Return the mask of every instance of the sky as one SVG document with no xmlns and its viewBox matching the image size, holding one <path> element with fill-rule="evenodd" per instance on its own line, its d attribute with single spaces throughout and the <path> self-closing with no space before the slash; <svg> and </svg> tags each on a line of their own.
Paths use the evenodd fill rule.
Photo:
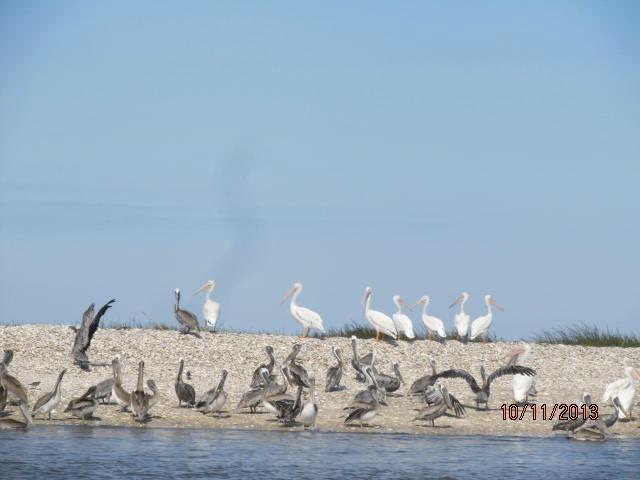
<svg viewBox="0 0 640 480">
<path fill-rule="evenodd" d="M 499 2 L 191 2 L 3 1 L 0 10 L 0 322 L 77 324 L 89 303 L 118 299 L 107 315 L 109 322 L 173 322 L 173 288 L 183 289 L 183 306 L 201 315 L 202 297 L 191 294 L 210 277 L 219 283 L 212 298 L 220 302 L 222 327 L 254 331 L 301 332 L 280 300 L 295 280 L 305 284 L 298 302 L 321 313 L 327 328 L 365 320 L 361 299 L 365 286 L 373 287 L 372 307 L 390 314 L 395 310 L 391 297 L 398 293 L 412 303 L 426 293 L 433 299 L 429 311 L 452 328 L 454 312 L 446 308 L 463 290 L 472 295 L 466 307 L 472 318 L 485 313 L 483 296 L 490 292 L 506 311 L 495 313 L 492 331 L 502 338 L 529 338 L 543 330 L 583 323 L 638 333 L 640 249 L 640 5 L 636 2 Z M 418 311 L 411 314 L 415 325 L 422 325 Z"/>
</svg>

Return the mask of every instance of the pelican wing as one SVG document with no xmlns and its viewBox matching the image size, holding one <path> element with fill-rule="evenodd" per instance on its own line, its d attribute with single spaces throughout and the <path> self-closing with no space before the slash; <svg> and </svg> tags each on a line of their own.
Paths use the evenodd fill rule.
<svg viewBox="0 0 640 480">
<path fill-rule="evenodd" d="M 375 329 L 386 335 L 390 336 L 395 339 L 397 337 L 397 333 L 396 328 L 392 319 L 386 315 L 381 312 L 373 310 L 368 310 L 367 315 L 367 320 L 373 325 Z"/>
<path fill-rule="evenodd" d="M 487 332 L 492 322 L 492 316 L 487 315 L 485 316 L 481 316 L 475 319 L 471 324 L 470 339 L 473 340 L 478 336 L 483 334 Z"/>
<path fill-rule="evenodd" d="M 90 345 L 92 338 L 98 327 L 102 317 L 115 301 L 115 298 L 104 304 L 95 316 L 93 315 L 95 307 L 96 306 L 92 303 L 84 314 L 82 324 L 79 330 L 77 331 L 72 351 L 77 364 L 86 365 L 88 361 L 86 353 Z"/>
<path fill-rule="evenodd" d="M 617 396 L 620 391 L 627 387 L 629 380 L 625 378 L 609 383 L 606 387 L 603 397 L 603 401 L 605 402 L 612 399 Z"/>
<path fill-rule="evenodd" d="M 47 403 L 52 399 L 54 394 L 53 392 L 50 392 L 45 394 L 38 399 L 34 405 L 32 409 L 32 412 L 36 413 L 38 409 L 39 409 Z"/>
<path fill-rule="evenodd" d="M 465 380 L 469 385 L 473 393 L 477 393 L 481 391 L 481 389 L 478 384 L 474 377 L 469 373 L 462 370 L 451 369 L 436 374 L 432 376 L 434 382 L 440 378 L 460 378 Z"/>
<path fill-rule="evenodd" d="M 220 304 L 212 301 L 204 302 L 203 309 L 203 315 L 206 321 L 207 325 L 214 327 L 216 324 L 220 314 Z"/>
<path fill-rule="evenodd" d="M 412 321 L 407 315 L 403 314 L 395 313 L 392 317 L 393 322 L 397 331 L 404 333 L 407 338 L 411 339 L 415 338 Z"/>
<path fill-rule="evenodd" d="M 422 315 L 423 322 L 427 328 L 431 331 L 437 332 L 440 337 L 445 338 L 446 334 L 444 324 L 441 319 L 428 315 Z"/>
<path fill-rule="evenodd" d="M 306 327 L 313 328 L 319 330 L 324 331 L 323 321 L 320 315 L 316 312 L 305 307 L 300 306 L 296 306 L 295 311 L 297 319 Z"/>
<path fill-rule="evenodd" d="M 326 386 L 325 391 L 331 391 L 338 388 L 343 374 L 341 366 L 334 366 L 327 369 L 326 382 Z"/>
<path fill-rule="evenodd" d="M 460 417 L 465 415 L 465 409 L 461 403 L 456 397 L 451 394 L 447 394 L 449 395 L 449 400 L 451 404 L 453 407 L 456 417 Z"/>
<path fill-rule="evenodd" d="M 496 378 L 506 375 L 513 375 L 517 374 L 529 376 L 534 376 L 536 371 L 530 368 L 518 365 L 511 365 L 509 366 L 504 366 L 499 368 L 490 375 L 489 376 L 486 381 L 486 385 L 490 385 Z"/>
</svg>

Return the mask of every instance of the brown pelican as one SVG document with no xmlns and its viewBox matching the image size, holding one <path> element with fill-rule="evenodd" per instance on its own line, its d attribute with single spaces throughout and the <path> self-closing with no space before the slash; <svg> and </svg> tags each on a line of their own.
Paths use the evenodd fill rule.
<svg viewBox="0 0 640 480">
<path fill-rule="evenodd" d="M 603 441 L 610 434 L 607 426 L 602 419 L 598 417 L 596 420 L 575 430 L 570 438 L 583 441 Z"/>
<path fill-rule="evenodd" d="M 347 424 L 359 422 L 361 427 L 368 421 L 374 418 L 377 414 L 380 404 L 378 400 L 377 395 L 371 392 L 371 402 L 360 402 L 357 404 L 353 404 L 353 407 L 346 418 L 344 423 Z M 370 386 L 370 390 L 376 387 Z"/>
<path fill-rule="evenodd" d="M 274 380 L 271 379 L 267 369 L 263 369 L 264 381 L 264 386 L 253 388 L 243 394 L 241 399 L 236 408 L 237 411 L 245 408 L 249 408 L 251 413 L 255 413 L 256 409 L 266 395 L 266 397 L 285 394 L 287 387 L 287 379 L 285 367 L 281 367 L 281 372 L 284 380 L 283 384 L 279 384 Z"/>
<path fill-rule="evenodd" d="M 437 373 L 436 368 L 436 362 L 432 357 L 430 360 L 431 373 L 423 376 L 419 378 L 412 384 L 407 393 L 407 395 L 420 395 L 424 393 L 429 387 L 434 385 L 435 381 L 433 378 Z"/>
<path fill-rule="evenodd" d="M 357 408 L 361 408 L 362 404 L 369 404 L 373 402 L 374 398 L 380 405 L 386 405 L 386 391 L 378 385 L 375 375 L 373 372 L 371 367 L 367 367 L 364 372 L 372 383 L 367 389 L 359 392 L 355 395 L 354 399 L 350 405 L 344 408 L 344 410 L 348 410 Z"/>
<path fill-rule="evenodd" d="M 474 377 L 469 373 L 465 371 L 452 369 L 441 372 L 433 376 L 432 379 L 445 378 L 462 378 L 468 383 L 472 391 L 476 396 L 475 402 L 478 409 L 480 402 L 484 404 L 486 409 L 488 409 L 488 401 L 490 394 L 490 386 L 493 381 L 501 376 L 519 374 L 532 376 L 535 375 L 535 370 L 527 367 L 515 365 L 500 367 L 487 377 L 484 367 L 481 366 L 480 371 L 482 379 L 482 386 L 479 386 Z"/>
<path fill-rule="evenodd" d="M 301 349 L 301 344 L 295 344 L 292 351 L 282 364 L 287 370 L 287 375 L 291 382 L 292 383 L 297 386 L 301 386 L 309 388 L 309 377 L 308 373 L 304 367 L 296 362 L 296 359 Z"/>
<path fill-rule="evenodd" d="M 302 422 L 304 428 L 310 428 L 315 426 L 317 416 L 318 412 L 318 407 L 315 398 L 315 378 L 312 377 L 310 380 L 311 382 L 309 399 L 305 402 L 300 413 L 300 418 Z"/>
<path fill-rule="evenodd" d="M 464 408 L 458 400 L 452 395 L 448 391 L 447 387 L 438 384 L 437 388 L 431 390 L 427 399 L 427 405 L 420 410 L 414 420 L 431 421 L 431 426 L 435 428 L 435 419 L 436 419 L 446 414 L 449 409 L 453 410 L 456 417 L 459 417 L 465 414 Z"/>
<path fill-rule="evenodd" d="M 113 378 L 109 378 L 99 382 L 96 386 L 96 391 L 95 396 L 96 400 L 100 403 L 107 404 L 111 404 L 111 399 L 114 382 Z"/>
<path fill-rule="evenodd" d="M 199 411 L 206 413 L 219 413 L 227 401 L 227 394 L 224 390 L 224 385 L 228 374 L 228 370 L 223 370 L 221 378 L 216 388 L 207 391 L 196 405 Z"/>
<path fill-rule="evenodd" d="M 141 421 L 145 421 L 147 417 L 148 411 L 151 407 L 150 402 L 151 396 L 144 391 L 144 362 L 140 360 L 139 367 L 137 385 L 136 389 L 130 395 L 131 402 L 130 407 L 132 413 L 136 420 Z"/>
<path fill-rule="evenodd" d="M 374 352 L 371 352 L 362 357 L 359 357 L 357 351 L 357 339 L 354 335 L 351 338 L 351 343 L 353 354 L 351 363 L 353 367 L 356 372 L 356 380 L 363 382 L 367 382 L 367 377 L 365 373 L 365 369 L 368 365 L 373 368 L 374 373 L 377 373 L 374 366 L 375 358 Z"/>
<path fill-rule="evenodd" d="M 334 356 L 338 362 L 337 365 L 331 367 L 327 370 L 325 392 L 331 392 L 343 390 L 346 387 L 339 385 L 343 374 L 344 362 L 340 348 L 334 346 L 333 351 Z"/>
<path fill-rule="evenodd" d="M 180 300 L 181 294 L 179 288 L 175 288 L 175 304 L 174 309 L 175 317 L 178 322 L 184 328 L 180 331 L 185 334 L 192 333 L 196 336 L 200 337 L 196 332 L 192 332 L 195 328 L 199 333 L 200 329 L 197 317 L 194 313 L 180 308 Z"/>
<path fill-rule="evenodd" d="M 116 400 L 117 404 L 121 406 L 123 411 L 127 410 L 130 406 L 131 400 L 130 393 L 125 390 L 122 385 L 122 381 L 121 366 L 120 361 L 118 356 L 112 362 L 113 376 L 113 380 L 112 395 Z"/>
<path fill-rule="evenodd" d="M 84 370 L 90 370 L 90 366 L 104 366 L 104 364 L 92 364 L 87 355 L 87 351 L 89 347 L 93 336 L 98 328 L 100 320 L 116 300 L 112 299 L 100 308 L 100 309 L 94 317 L 95 305 L 93 302 L 84 313 L 82 323 L 76 334 L 72 350 L 74 359 L 74 363 Z"/>
<path fill-rule="evenodd" d="M 552 428 L 553 431 L 559 430 L 564 431 L 568 431 L 572 432 L 585 424 L 587 420 L 587 416 L 579 415 L 576 419 L 560 420 L 555 423 Z M 587 393 L 583 393 L 582 399 L 584 404 L 588 407 L 591 405 L 591 397 Z"/>
<path fill-rule="evenodd" d="M 283 423 L 288 424 L 292 424 L 295 422 L 295 418 L 299 415 L 302 409 L 301 399 L 303 387 L 300 384 L 297 388 L 296 398 L 292 399 L 289 395 L 284 394 L 279 396 L 263 397 L 263 405 L 270 411 L 276 413 L 278 419 Z"/>
<path fill-rule="evenodd" d="M 613 413 L 607 414 L 598 415 L 598 418 L 602 420 L 607 427 L 608 428 L 612 427 L 618 421 L 620 417 L 620 412 L 628 418 L 630 416 L 624 408 L 621 403 L 618 397 L 614 397 L 613 402 L 615 407 Z"/>
<path fill-rule="evenodd" d="M 4 388 L 0 380 L 0 412 L 4 411 L 7 403 L 8 395 L 7 389 Z M 13 350 L 5 350 L 4 353 L 2 362 L 0 362 L 0 370 L 2 367 L 6 368 L 10 364 L 13 357 Z"/>
<path fill-rule="evenodd" d="M 0 430 L 11 429 L 26 429 L 31 427 L 34 425 L 27 405 L 23 401 L 19 405 L 20 411 L 25 421 L 21 421 L 12 418 L 0 419 Z"/>
<path fill-rule="evenodd" d="M 81 397 L 71 400 L 68 404 L 64 412 L 85 420 L 91 418 L 98 405 L 98 403 L 95 398 L 95 393 L 96 387 L 92 385 Z"/>
<path fill-rule="evenodd" d="M 206 290 L 206 298 L 203 307 L 203 316 L 207 325 L 212 330 L 210 331 L 215 332 L 215 328 L 220 312 L 220 304 L 211 300 L 211 294 L 216 286 L 216 282 L 213 280 L 209 280 L 194 293 L 194 296 Z"/>
<path fill-rule="evenodd" d="M 55 384 L 53 391 L 45 394 L 38 399 L 33 407 L 33 416 L 35 417 L 37 414 L 48 415 L 48 419 L 51 420 L 51 413 L 58 405 L 61 401 L 61 382 L 65 373 L 67 372 L 67 369 L 63 369 L 60 373 Z"/>
<path fill-rule="evenodd" d="M 398 363 L 394 363 L 393 368 L 394 372 L 394 376 L 382 373 L 378 373 L 376 376 L 376 379 L 380 387 L 384 389 L 388 393 L 394 392 L 399 389 L 400 385 L 404 383 L 404 381 L 400 372 Z"/>
<path fill-rule="evenodd" d="M 252 381 L 250 387 L 252 388 L 264 385 L 262 376 L 261 371 L 264 367 L 267 369 L 269 374 L 271 375 L 275 364 L 274 350 L 272 346 L 268 345 L 264 348 L 269 358 L 269 362 L 266 364 L 262 364 L 255 369 L 252 377 Z"/>
<path fill-rule="evenodd" d="M 179 367 L 175 383 L 175 391 L 179 401 L 179 407 L 183 406 L 182 405 L 182 401 L 186 403 L 187 407 L 195 405 L 196 401 L 196 393 L 194 388 L 192 385 L 184 383 L 182 379 L 182 375 L 184 367 L 184 359 L 180 357 L 179 362 Z"/>
<path fill-rule="evenodd" d="M 26 405 L 26 411 L 29 412 L 28 404 L 29 404 L 27 392 L 23 385 L 14 377 L 7 372 L 7 363 L 3 362 L 0 365 L 0 385 L 6 393 L 5 395 L 10 395 L 17 400 L 19 404 L 24 402 Z"/>
<path fill-rule="evenodd" d="M 619 411 L 620 419 L 629 419 L 634 405 L 634 400 L 636 383 L 640 378 L 638 370 L 632 367 L 626 367 L 624 370 L 625 378 L 613 382 L 607 385 L 603 398 L 603 402 L 612 401 L 614 397 L 617 397 L 624 410 L 629 414 L 628 418 L 622 411 Z"/>
</svg>

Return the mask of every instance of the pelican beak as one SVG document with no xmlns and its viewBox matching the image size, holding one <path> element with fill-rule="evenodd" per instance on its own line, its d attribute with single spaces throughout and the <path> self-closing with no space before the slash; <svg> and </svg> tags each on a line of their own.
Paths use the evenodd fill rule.
<svg viewBox="0 0 640 480">
<path fill-rule="evenodd" d="M 450 309 L 461 302 L 463 298 L 463 297 L 461 294 L 448 308 Z"/>
<path fill-rule="evenodd" d="M 204 284 L 194 292 L 194 295 L 196 295 L 200 293 L 208 288 L 209 288 L 209 286 L 208 282 Z M 215 287 L 215 284 L 214 285 Z"/>
<path fill-rule="evenodd" d="M 516 346 L 508 353 L 502 357 L 500 358 L 510 358 L 514 356 L 515 355 L 519 355 L 523 353 L 524 353 L 524 348 L 520 346 Z"/>
<path fill-rule="evenodd" d="M 287 293 L 284 296 L 280 302 L 280 306 L 281 305 L 293 294 L 295 290 L 295 286 L 293 287 L 291 287 Z"/>
<path fill-rule="evenodd" d="M 497 309 L 503 312 L 504 312 L 504 309 L 498 304 L 497 303 L 493 298 L 491 301 L 491 302 Z"/>
<path fill-rule="evenodd" d="M 367 298 L 370 294 L 371 293 L 370 290 L 366 289 L 362 299 L 361 302 L 361 304 L 364 304 Z"/>
<path fill-rule="evenodd" d="M 419 300 L 419 301 L 412 305 L 408 306 L 409 310 L 411 310 L 411 311 L 416 307 L 422 303 L 422 300 Z"/>
</svg>

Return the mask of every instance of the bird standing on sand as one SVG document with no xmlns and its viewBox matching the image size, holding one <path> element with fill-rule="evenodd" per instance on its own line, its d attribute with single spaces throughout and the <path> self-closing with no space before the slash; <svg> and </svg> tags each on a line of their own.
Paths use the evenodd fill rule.
<svg viewBox="0 0 640 480">
<path fill-rule="evenodd" d="M 221 378 L 217 386 L 205 393 L 196 405 L 196 408 L 203 413 L 217 413 L 221 411 L 227 400 L 227 394 L 224 390 L 224 385 L 228 375 L 228 371 L 223 369 Z"/>
<path fill-rule="evenodd" d="M 402 312 L 402 305 L 406 305 L 406 302 L 398 295 L 393 295 L 393 301 L 397 308 L 397 312 L 392 315 L 392 319 L 399 337 L 403 332 L 407 339 L 414 339 L 415 337 L 412 321 L 407 315 Z"/>
<path fill-rule="evenodd" d="M 183 334 L 192 333 L 196 336 L 200 336 L 198 334 L 191 331 L 195 330 L 200 331 L 200 329 L 197 317 L 194 313 L 180 308 L 180 303 L 181 293 L 179 288 L 176 288 L 174 294 L 175 292 L 175 303 L 174 308 L 175 318 L 183 328 L 181 331 Z"/>
<path fill-rule="evenodd" d="M 319 314 L 305 307 L 299 306 L 297 303 L 297 298 L 303 289 L 302 283 L 296 282 L 285 295 L 280 303 L 282 304 L 291 296 L 290 308 L 291 316 L 303 326 L 303 331 L 302 338 L 306 337 L 311 329 L 319 330 L 320 332 L 325 333 L 322 317 Z"/>
<path fill-rule="evenodd" d="M 423 304 L 422 320 L 428 332 L 429 340 L 431 340 L 434 332 L 442 339 L 446 339 L 446 333 L 443 321 L 437 317 L 429 315 L 427 311 L 430 303 L 430 296 L 424 295 L 413 305 L 409 308 L 414 308 L 418 305 Z"/>
<path fill-rule="evenodd" d="M 93 364 L 90 362 L 86 352 L 90 346 L 93 337 L 98 328 L 100 320 L 116 300 L 112 299 L 100 308 L 100 309 L 94 317 L 95 305 L 93 302 L 84 313 L 82 323 L 75 336 L 72 352 L 74 359 L 74 363 L 84 370 L 89 371 L 91 366 L 108 366 L 108 364 Z"/>
<path fill-rule="evenodd" d="M 625 378 L 617 380 L 607 385 L 602 400 L 604 402 L 613 401 L 613 398 L 617 397 L 622 407 L 619 411 L 620 419 L 625 419 L 630 418 L 634 404 L 634 399 L 636 386 L 636 382 L 640 379 L 640 375 L 637 369 L 630 367 L 625 367 L 624 372 Z"/>
<path fill-rule="evenodd" d="M 325 392 L 330 392 L 339 391 L 345 388 L 339 384 L 342 378 L 344 366 L 344 362 L 340 348 L 334 346 L 333 350 L 333 354 L 337 361 L 337 365 L 331 367 L 327 370 Z"/>
<path fill-rule="evenodd" d="M 113 379 L 112 395 L 116 400 L 117 404 L 121 406 L 122 411 L 129 409 L 131 401 L 130 393 L 125 390 L 122 385 L 122 370 L 119 356 L 112 361 Z"/>
<path fill-rule="evenodd" d="M 183 402 L 189 407 L 195 405 L 196 401 L 196 394 L 195 390 L 193 386 L 182 381 L 182 376 L 184 368 L 184 359 L 180 357 L 179 362 L 179 367 L 176 378 L 175 383 L 175 391 L 179 401 L 179 407 L 181 407 Z"/>
<path fill-rule="evenodd" d="M 351 364 L 354 369 L 356 373 L 356 380 L 363 382 L 367 382 L 367 376 L 364 369 L 368 366 L 372 368 L 375 374 L 376 372 L 374 365 L 375 357 L 373 351 L 361 357 L 358 355 L 357 348 L 357 339 L 354 335 L 351 338 L 351 343 L 353 355 L 351 362 Z"/>
<path fill-rule="evenodd" d="M 485 295 L 484 301 L 487 307 L 487 315 L 477 317 L 471 324 L 469 337 L 471 341 L 478 337 L 482 337 L 483 341 L 487 341 L 488 332 L 492 323 L 493 315 L 492 306 L 495 306 L 499 311 L 504 311 L 502 307 L 498 305 L 492 295 Z"/>
<path fill-rule="evenodd" d="M 436 368 L 436 364 L 435 359 L 431 358 L 430 361 L 431 373 L 423 376 L 414 381 L 407 393 L 407 395 L 421 395 L 430 387 L 434 385 L 436 380 L 434 378 L 437 373 Z"/>
<path fill-rule="evenodd" d="M 98 405 L 98 403 L 95 397 L 96 386 L 91 386 L 81 397 L 71 400 L 68 404 L 64 412 L 85 420 L 91 418 Z"/>
<path fill-rule="evenodd" d="M 266 364 L 261 364 L 255 369 L 252 377 L 251 388 L 257 387 L 263 385 L 263 378 L 261 373 L 261 369 L 266 368 L 270 376 L 272 374 L 275 363 L 274 349 L 271 345 L 267 345 L 265 348 L 266 353 L 269 358 L 269 362 Z"/>
<path fill-rule="evenodd" d="M 220 304 L 211 300 L 211 294 L 216 286 L 216 282 L 213 280 L 209 280 L 199 288 L 193 295 L 206 291 L 206 297 L 203 306 L 203 316 L 209 329 L 213 332 L 215 332 L 215 327 L 220 314 Z"/>
<path fill-rule="evenodd" d="M 430 421 L 432 427 L 435 427 L 435 420 L 446 414 L 449 409 L 453 410 L 456 417 L 459 417 L 465 414 L 465 409 L 455 397 L 449 393 L 447 387 L 438 384 L 437 388 L 433 388 L 429 393 L 427 405 L 420 410 L 414 419 L 414 421 L 420 420 L 425 421 Z"/>
<path fill-rule="evenodd" d="M 138 377 L 136 389 L 130 395 L 131 402 L 130 407 L 132 413 L 135 419 L 142 422 L 147 419 L 149 410 L 157 401 L 158 397 L 158 393 L 154 382 L 151 383 L 150 387 L 152 391 L 153 395 L 147 394 L 144 390 L 144 384 L 143 380 L 144 374 L 144 362 L 140 360 L 139 364 Z"/>
<path fill-rule="evenodd" d="M 37 400 L 32 409 L 34 418 L 38 414 L 47 415 L 49 420 L 51 420 L 51 412 L 57 407 L 61 401 L 61 384 L 63 377 L 67 371 L 67 369 L 63 369 L 60 373 L 55 384 L 53 391 L 45 394 Z"/>
<path fill-rule="evenodd" d="M 528 401 L 529 396 L 535 396 L 537 392 L 535 385 L 536 377 L 526 375 L 516 374 L 513 376 L 512 385 L 513 395 L 515 402 L 521 405 Z M 528 343 L 524 342 L 517 346 L 506 356 L 510 358 L 509 365 L 524 365 L 528 358 L 532 349 Z"/>
<path fill-rule="evenodd" d="M 0 385 L 6 393 L 7 397 L 10 396 L 18 400 L 19 405 L 24 403 L 26 414 L 31 418 L 31 413 L 29 409 L 29 405 L 28 396 L 26 390 L 19 380 L 18 380 L 7 372 L 7 366 L 11 361 L 13 355 L 13 351 L 7 351 L 10 353 L 5 352 L 5 361 L 0 363 Z M 6 396 L 4 401 L 6 402 Z"/>
<path fill-rule="evenodd" d="M 387 393 L 391 393 L 397 391 L 404 382 L 403 378 L 400 372 L 398 363 L 393 363 L 394 376 L 382 373 L 375 374 L 376 380 L 379 386 L 384 389 Z"/>
<path fill-rule="evenodd" d="M 369 323 L 373 326 L 376 331 L 376 341 L 380 340 L 382 336 L 386 335 L 394 339 L 397 339 L 397 333 L 395 325 L 392 319 L 383 313 L 375 310 L 371 309 L 371 303 L 372 291 L 371 287 L 366 287 L 362 301 L 365 305 L 365 317 Z"/>
<path fill-rule="evenodd" d="M 468 339 L 470 321 L 470 317 L 464 310 L 464 306 L 468 299 L 470 295 L 466 292 L 462 292 L 458 298 L 449 306 L 449 310 L 456 305 L 460 305 L 460 311 L 454 315 L 454 324 L 456 329 L 456 333 L 459 340 L 466 343 Z"/>
<path fill-rule="evenodd" d="M 316 402 L 315 395 L 315 379 L 313 376 L 310 380 L 311 384 L 310 385 L 309 399 L 305 402 L 300 413 L 300 419 L 303 425 L 303 429 L 306 428 L 311 428 L 315 427 L 316 420 L 318 413 L 318 406 Z"/>
</svg>

